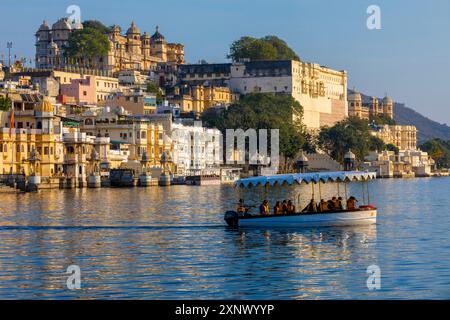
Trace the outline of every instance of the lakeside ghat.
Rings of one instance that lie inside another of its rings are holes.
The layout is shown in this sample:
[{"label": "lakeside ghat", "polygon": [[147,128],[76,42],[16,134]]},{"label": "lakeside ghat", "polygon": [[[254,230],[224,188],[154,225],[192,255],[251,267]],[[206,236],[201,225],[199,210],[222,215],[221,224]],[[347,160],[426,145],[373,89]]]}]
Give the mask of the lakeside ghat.
[{"label": "lakeside ghat", "polygon": [[[315,228],[294,230],[270,229],[231,230],[224,226],[223,213],[236,205],[238,195],[232,186],[172,186],[165,188],[89,189],[56,190],[34,193],[0,194],[0,298],[62,298],[191,299],[269,299],[276,296],[282,299],[348,298],[363,299],[389,298],[440,299],[448,297],[448,270],[450,242],[447,236],[450,225],[448,210],[450,203],[446,196],[450,190],[450,177],[415,179],[382,179],[373,181],[370,192],[379,209],[377,224],[369,227]],[[66,288],[66,270],[69,265],[78,265],[81,270],[81,290],[71,291]],[[366,269],[372,265],[380,266],[382,278],[380,290],[368,290]],[[294,199],[297,192],[303,193],[299,200],[307,203],[311,188],[298,187],[294,194],[285,196]],[[355,184],[348,191],[360,199],[361,187]],[[323,186],[324,196],[331,197],[337,190]],[[270,203],[281,196],[274,190],[269,199]],[[258,199],[259,193],[247,197]]]}]

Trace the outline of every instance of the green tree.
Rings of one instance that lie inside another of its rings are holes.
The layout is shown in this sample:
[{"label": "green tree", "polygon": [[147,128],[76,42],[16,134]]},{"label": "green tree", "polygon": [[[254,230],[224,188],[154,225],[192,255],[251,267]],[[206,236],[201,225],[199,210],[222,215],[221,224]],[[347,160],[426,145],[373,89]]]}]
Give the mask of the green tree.
[{"label": "green tree", "polygon": [[428,152],[429,155],[434,159],[436,163],[439,168],[450,168],[450,141],[445,141],[441,139],[433,139],[428,141],[420,146],[419,148],[424,151]]},{"label": "green tree", "polygon": [[111,30],[111,27],[108,27],[106,26],[101,22],[97,20],[87,20],[82,23],[83,24],[83,28],[89,28],[97,30],[104,34],[108,34]]},{"label": "green tree", "polygon": [[233,61],[237,61],[240,59],[247,58],[254,61],[259,60],[299,60],[299,58],[293,50],[282,40],[275,36],[268,36],[258,39],[248,36],[244,36],[232,43],[230,47],[230,52],[227,57],[232,59]]},{"label": "green tree", "polygon": [[363,160],[369,151],[384,150],[385,146],[383,141],[371,135],[369,126],[367,121],[355,117],[351,117],[338,123],[331,127],[325,127],[320,131],[318,142],[320,148],[326,151],[336,160],[342,163],[346,152],[351,149],[355,154],[359,160]]},{"label": "green tree", "polygon": [[162,101],[163,97],[159,86],[154,82],[153,81],[149,81],[148,83],[147,81],[146,91],[149,93],[155,94],[156,96],[157,102],[158,104]]},{"label": "green tree", "polygon": [[386,150],[391,151],[392,151],[396,154],[399,154],[399,148],[396,146],[392,144],[387,144],[386,146]]},{"label": "green tree", "polygon": [[228,107],[226,110],[214,108],[207,109],[202,115],[201,120],[209,127],[216,127],[225,135],[227,129],[240,129],[244,130],[253,129],[279,129],[279,143],[280,153],[286,158],[292,158],[297,154],[298,150],[304,147],[307,141],[304,127],[301,121],[303,113],[303,109],[299,103],[291,97],[286,95],[278,95],[267,93],[253,93],[244,96],[237,102]]},{"label": "green tree", "polygon": [[381,115],[370,115],[369,119],[370,123],[374,123],[377,125],[396,125],[396,121],[395,120],[390,118],[383,114],[379,114]]},{"label": "green tree", "polygon": [[386,145],[383,140],[379,138],[374,136],[370,136],[368,142],[368,149],[372,151],[382,151],[386,149]]},{"label": "green tree", "polygon": [[10,110],[12,106],[12,102],[10,98],[5,96],[0,96],[0,110],[5,111],[6,111]]},{"label": "green tree", "polygon": [[75,30],[70,34],[67,47],[65,49],[65,56],[70,59],[82,59],[90,67],[95,67],[86,61],[92,61],[93,59],[102,57],[106,56],[109,50],[109,40],[107,36],[98,29],[88,27],[81,30]]}]

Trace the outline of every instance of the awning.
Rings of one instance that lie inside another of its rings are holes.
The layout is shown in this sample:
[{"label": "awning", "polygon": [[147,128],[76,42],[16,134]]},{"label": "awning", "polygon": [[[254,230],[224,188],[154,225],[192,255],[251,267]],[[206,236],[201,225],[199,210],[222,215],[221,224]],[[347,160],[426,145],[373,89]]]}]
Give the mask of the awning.
[{"label": "awning", "polygon": [[320,181],[324,183],[331,182],[340,182],[363,181],[374,179],[376,179],[376,172],[346,171],[340,171],[338,172],[325,172],[305,173],[283,174],[268,176],[261,176],[243,179],[241,179],[235,182],[235,187],[242,187],[246,188],[261,185],[265,186],[266,185],[273,186],[276,184],[280,186],[286,184],[291,185],[295,183],[300,184],[303,182],[307,184],[310,183],[317,183]]}]

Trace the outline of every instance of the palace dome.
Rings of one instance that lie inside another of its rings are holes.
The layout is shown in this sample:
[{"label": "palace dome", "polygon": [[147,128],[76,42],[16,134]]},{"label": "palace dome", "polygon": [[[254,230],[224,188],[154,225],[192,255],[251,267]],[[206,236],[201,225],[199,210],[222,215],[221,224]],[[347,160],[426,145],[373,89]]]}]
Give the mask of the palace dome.
[{"label": "palace dome", "polygon": [[52,30],[70,30],[72,29],[71,25],[68,20],[67,18],[62,18],[60,19],[52,25]]},{"label": "palace dome", "polygon": [[393,102],[393,101],[390,97],[386,96],[385,96],[382,101],[383,103],[388,104],[392,104]]},{"label": "palace dome", "polygon": [[141,33],[140,29],[136,26],[135,22],[133,21],[130,27],[127,31],[127,35],[141,34],[139,33]]},{"label": "palace dome", "polygon": [[156,30],[154,34],[152,35],[151,40],[154,42],[161,42],[165,41],[165,37],[159,32],[159,26],[156,26]]},{"label": "palace dome", "polygon": [[43,112],[52,113],[54,110],[53,106],[49,100],[47,99],[49,98],[44,97],[42,101],[37,104],[34,109],[35,111],[39,112]]},{"label": "palace dome", "polygon": [[49,27],[48,23],[45,19],[39,28],[38,31],[48,31],[50,30]]},{"label": "palace dome", "polygon": [[360,93],[355,91],[354,91],[348,95],[348,100],[357,101],[362,101],[362,97]]}]

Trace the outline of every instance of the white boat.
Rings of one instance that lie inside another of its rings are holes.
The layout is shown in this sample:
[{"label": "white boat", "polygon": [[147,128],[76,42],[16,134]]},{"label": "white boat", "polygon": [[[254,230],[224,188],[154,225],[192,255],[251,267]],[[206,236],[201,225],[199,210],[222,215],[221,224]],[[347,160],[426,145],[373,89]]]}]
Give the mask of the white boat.
[{"label": "white boat", "polygon": [[[280,227],[284,228],[291,227],[325,227],[363,225],[372,224],[376,223],[377,215],[377,208],[372,205],[368,204],[352,210],[334,210],[323,212],[311,212],[287,214],[275,214],[264,215],[239,214],[235,211],[227,211],[224,218],[228,225],[232,227]],[[376,173],[372,172],[334,172],[312,173],[301,173],[266,176],[262,176],[238,180],[235,184],[236,187],[247,188],[251,188],[259,186],[272,187],[276,185],[285,186],[304,183],[308,184],[312,183],[316,184],[333,182],[338,183],[342,182],[347,183],[358,181],[366,182],[372,179],[376,179]]]}]

